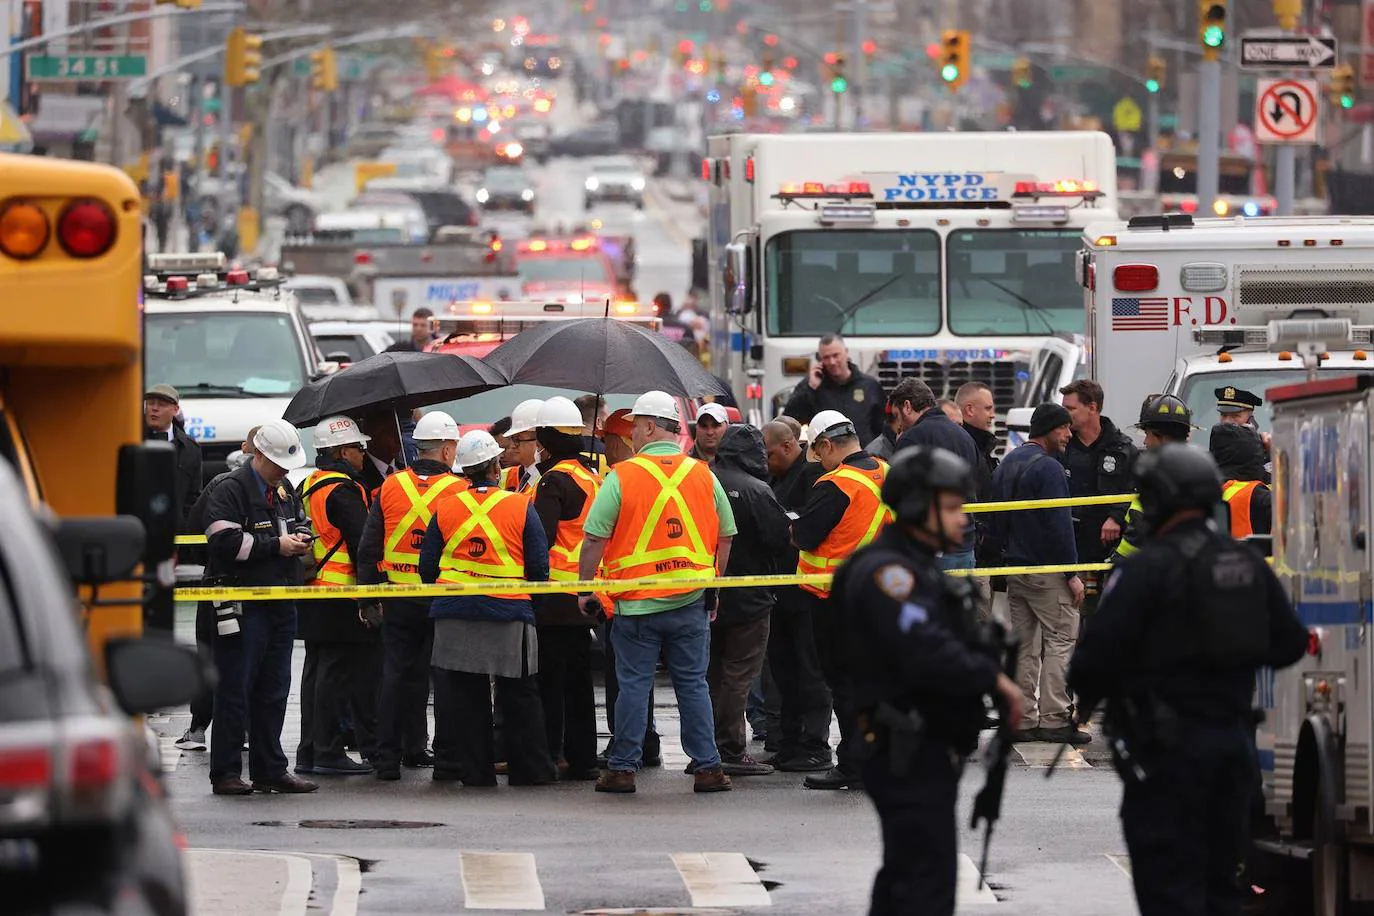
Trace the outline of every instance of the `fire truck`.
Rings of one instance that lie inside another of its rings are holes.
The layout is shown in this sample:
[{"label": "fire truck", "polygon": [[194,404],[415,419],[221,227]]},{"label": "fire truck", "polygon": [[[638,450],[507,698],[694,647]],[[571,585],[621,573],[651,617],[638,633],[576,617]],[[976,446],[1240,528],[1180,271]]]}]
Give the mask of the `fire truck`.
[{"label": "fire truck", "polygon": [[1116,217],[1116,171],[1114,146],[1104,133],[1065,131],[1029,135],[1006,133],[767,135],[741,134],[711,137],[702,170],[709,191],[708,270],[710,274],[711,366],[729,381],[753,423],[778,414],[796,383],[805,383],[820,336],[837,333],[847,337],[852,361],[890,388],[906,376],[924,379],[939,396],[951,396],[967,380],[989,383],[1001,416],[1012,407],[1029,376],[1030,358],[1050,336],[1083,331],[1083,315],[1073,283],[1074,255],[1087,223]]},{"label": "fire truck", "polygon": [[571,302],[634,297],[622,264],[628,259],[632,266],[633,248],[618,238],[602,239],[588,231],[565,237],[535,235],[514,243],[514,269],[519,275],[522,295],[532,299],[556,299]]}]

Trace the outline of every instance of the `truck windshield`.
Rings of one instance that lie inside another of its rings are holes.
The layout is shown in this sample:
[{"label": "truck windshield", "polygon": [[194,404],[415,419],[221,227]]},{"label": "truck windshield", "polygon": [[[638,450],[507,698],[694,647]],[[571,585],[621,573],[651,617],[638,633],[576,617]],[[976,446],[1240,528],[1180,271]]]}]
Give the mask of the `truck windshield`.
[{"label": "truck windshield", "polygon": [[612,284],[614,279],[607,270],[604,260],[599,257],[553,257],[542,256],[538,257],[519,259],[517,268],[522,281],[535,283],[552,282],[587,282],[601,284]]},{"label": "truck windshield", "polygon": [[765,247],[768,333],[783,336],[812,336],[838,332],[863,336],[930,336],[940,331],[940,279],[939,236],[931,230],[790,231],[771,238]]},{"label": "truck windshield", "polygon": [[145,327],[146,377],[172,385],[185,397],[277,397],[293,395],[304,383],[304,363],[289,315],[272,313],[191,312],[175,314],[147,314]]},{"label": "truck windshield", "polygon": [[1085,320],[1082,292],[1074,277],[1074,257],[1081,244],[1082,229],[988,229],[954,231],[948,237],[948,297],[951,331],[956,334],[1010,336],[1084,332]]},{"label": "truck windshield", "polygon": [[[1186,402],[1192,413],[1194,426],[1207,431],[1221,420],[1216,408],[1216,388],[1230,386],[1260,394],[1271,387],[1301,383],[1307,381],[1307,371],[1303,369],[1279,370],[1233,371],[1196,374],[1188,377],[1179,396]],[[1255,410],[1255,418],[1260,429],[1265,432],[1272,430],[1272,412],[1268,401]],[[1357,374],[1356,370],[1323,369],[1318,373],[1321,379],[1341,378]],[[1205,446],[1205,441],[1197,443]]]}]

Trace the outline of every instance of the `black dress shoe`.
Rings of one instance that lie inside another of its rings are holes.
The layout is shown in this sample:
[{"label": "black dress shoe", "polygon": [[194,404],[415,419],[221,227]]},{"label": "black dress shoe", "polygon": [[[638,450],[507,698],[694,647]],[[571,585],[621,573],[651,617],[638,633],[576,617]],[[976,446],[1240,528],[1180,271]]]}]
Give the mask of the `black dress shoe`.
[{"label": "black dress shoe", "polygon": [[404,754],[401,759],[401,764],[408,768],[430,768],[435,766],[435,756],[432,751],[427,749],[420,752],[412,754]]},{"label": "black dress shoe", "polygon": [[849,774],[835,766],[826,772],[810,775],[805,778],[804,782],[805,788],[822,790],[857,789],[862,789],[862,781],[859,776]]},{"label": "black dress shoe", "polygon": [[258,792],[269,794],[304,794],[313,792],[318,789],[318,784],[301,778],[288,772],[277,777],[253,781],[253,789]]},{"label": "black dress shoe", "polygon": [[229,777],[216,780],[212,783],[213,795],[244,796],[252,794],[254,790],[253,786],[239,777]]}]

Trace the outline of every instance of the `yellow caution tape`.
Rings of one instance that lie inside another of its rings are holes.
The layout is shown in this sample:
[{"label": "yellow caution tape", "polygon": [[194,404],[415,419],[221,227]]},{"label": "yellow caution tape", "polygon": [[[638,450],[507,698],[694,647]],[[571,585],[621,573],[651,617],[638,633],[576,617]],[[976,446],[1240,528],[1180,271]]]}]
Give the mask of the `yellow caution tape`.
[{"label": "yellow caution tape", "polygon": [[[530,594],[563,594],[577,592],[617,593],[627,591],[651,591],[659,589],[675,592],[688,588],[784,587],[801,585],[828,586],[832,577],[828,574],[789,574],[716,578],[607,580],[571,582],[530,582],[506,580],[456,584],[387,584],[343,586],[201,586],[181,586],[176,588],[176,599],[184,601],[241,601],[426,598],[515,593]],[[949,571],[952,576],[1008,576],[1106,570],[1112,567],[1107,562],[1037,566],[1011,566]]]},{"label": "yellow caution tape", "polygon": [[[1007,501],[1001,502],[977,503],[965,504],[964,510],[969,513],[982,513],[1094,505],[1129,504],[1135,497],[1131,494],[1111,494],[1099,496]],[[204,545],[207,540],[204,535],[183,535],[175,538],[176,545]]]}]

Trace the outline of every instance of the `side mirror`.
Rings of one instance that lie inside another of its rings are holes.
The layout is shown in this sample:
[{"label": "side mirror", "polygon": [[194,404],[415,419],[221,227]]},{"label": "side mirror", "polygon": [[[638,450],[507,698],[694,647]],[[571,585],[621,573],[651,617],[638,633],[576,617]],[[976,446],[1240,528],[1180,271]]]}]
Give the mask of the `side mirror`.
[{"label": "side mirror", "polygon": [[169,441],[154,441],[125,445],[119,449],[116,488],[116,515],[131,516],[141,521],[144,532],[142,561],[146,568],[153,569],[175,556],[175,537],[179,532],[181,513],[175,495],[176,467],[176,450]]},{"label": "side mirror", "polygon": [[143,561],[145,536],[143,523],[137,518],[130,516],[80,517],[59,519],[54,526],[54,542],[72,581],[80,585],[99,585],[133,579],[136,570]]},{"label": "side mirror", "polygon": [[105,666],[110,687],[122,710],[132,715],[151,713],[190,702],[204,690],[214,685],[216,678],[215,670],[193,647],[179,644],[169,638],[150,637],[113,639],[106,643]]},{"label": "side mirror", "polygon": [[726,246],[721,267],[721,275],[726,311],[731,314],[744,314],[751,310],[753,289],[749,276],[749,246],[739,242],[732,242]]},{"label": "side mirror", "polygon": [[326,363],[334,363],[341,368],[351,363],[351,355],[345,351],[333,351],[325,354],[325,359]]}]

